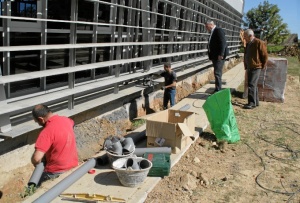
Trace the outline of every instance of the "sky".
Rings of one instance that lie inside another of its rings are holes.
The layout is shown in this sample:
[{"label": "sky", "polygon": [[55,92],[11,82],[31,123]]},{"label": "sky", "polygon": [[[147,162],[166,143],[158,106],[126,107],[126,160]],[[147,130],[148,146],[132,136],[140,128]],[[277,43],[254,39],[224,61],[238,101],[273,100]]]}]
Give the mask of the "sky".
[{"label": "sky", "polygon": [[[271,4],[277,5],[277,6],[280,10],[279,14],[283,20],[283,22],[288,24],[288,29],[291,33],[292,34],[298,34],[298,38],[300,38],[300,0],[269,0],[267,1]],[[257,8],[260,3],[263,4],[264,0],[244,0],[245,3],[244,8],[244,12],[245,14],[250,10],[253,8]]]}]

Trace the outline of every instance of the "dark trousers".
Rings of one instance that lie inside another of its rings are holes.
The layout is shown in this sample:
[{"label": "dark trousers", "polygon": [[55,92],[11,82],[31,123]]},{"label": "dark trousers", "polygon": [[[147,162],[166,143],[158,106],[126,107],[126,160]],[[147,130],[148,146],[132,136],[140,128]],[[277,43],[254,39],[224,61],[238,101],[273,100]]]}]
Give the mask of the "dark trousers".
[{"label": "dark trousers", "polygon": [[220,91],[222,88],[222,71],[224,64],[225,61],[223,60],[212,60],[213,65],[214,69],[215,85],[215,91]]},{"label": "dark trousers", "polygon": [[258,90],[257,86],[261,70],[262,69],[249,69],[247,70],[248,78],[248,105],[255,106],[259,106],[259,101]]},{"label": "dark trousers", "polygon": [[175,99],[176,93],[176,89],[165,89],[164,94],[163,104],[163,108],[166,109],[168,108],[168,104],[170,100],[170,105],[171,107],[175,105]]}]

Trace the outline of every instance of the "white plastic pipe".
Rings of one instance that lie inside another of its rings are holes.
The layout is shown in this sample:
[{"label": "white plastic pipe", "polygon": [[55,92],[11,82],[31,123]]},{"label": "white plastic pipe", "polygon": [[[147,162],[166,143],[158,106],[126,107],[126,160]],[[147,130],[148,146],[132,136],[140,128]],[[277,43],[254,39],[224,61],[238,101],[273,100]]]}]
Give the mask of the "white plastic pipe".
[{"label": "white plastic pipe", "polygon": [[96,159],[92,158],[76,170],[71,174],[57,184],[41,196],[32,203],[46,203],[50,202],[54,199],[69,187],[75,182],[79,179],[90,170],[90,169],[95,167],[96,163]]}]

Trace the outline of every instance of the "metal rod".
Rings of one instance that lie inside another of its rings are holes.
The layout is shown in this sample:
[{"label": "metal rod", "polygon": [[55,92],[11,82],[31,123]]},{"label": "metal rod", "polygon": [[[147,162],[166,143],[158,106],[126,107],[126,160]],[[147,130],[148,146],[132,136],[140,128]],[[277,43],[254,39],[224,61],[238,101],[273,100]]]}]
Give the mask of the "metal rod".
[{"label": "metal rod", "polygon": [[[68,67],[60,68],[59,74],[70,73],[74,73],[79,71],[92,69],[110,66],[115,65],[121,65],[127,63],[137,62],[141,62],[149,60],[153,60],[159,58],[165,58],[174,56],[178,56],[191,54],[198,53],[204,53],[208,51],[206,50],[198,50],[194,51],[180,52],[166,54],[147,56],[140,57],[129,59],[115,60],[96,63],[83,65],[72,67]],[[36,78],[45,77],[56,75],[57,75],[57,70],[53,70],[49,69],[51,70],[46,70],[20,74],[3,76],[0,79],[0,84],[19,81],[32,79]]]},{"label": "metal rod", "polygon": [[[183,33],[188,31],[175,30],[165,29],[164,29],[149,27],[130,26],[126,25],[113,24],[103,23],[99,23],[83,21],[76,21],[58,20],[46,19],[36,18],[20,17],[8,16],[0,16],[0,19],[5,19],[20,20],[37,21],[56,22],[67,23],[74,24],[93,25],[100,25],[112,27],[118,27],[131,28],[135,28],[153,30],[161,30],[178,32]],[[210,35],[207,33],[201,33],[193,32],[193,34],[203,34]]]},{"label": "metal rod", "polygon": [[[95,2],[99,2],[99,3],[118,7],[123,8],[140,11],[144,13],[148,13],[156,15],[160,15],[163,16],[163,14],[152,12],[144,9],[140,9],[127,6],[126,6],[119,4],[112,3],[96,0],[88,0],[86,1]],[[230,20],[236,21],[237,23],[241,23],[240,22],[231,18],[230,18],[224,14],[209,7],[202,3],[195,1],[195,3],[197,3],[202,6],[207,8],[208,9],[217,13]],[[167,0],[161,0],[161,1],[171,5],[174,5],[181,8],[186,9],[184,10],[195,11],[189,8],[176,3],[171,2]],[[188,21],[180,18],[177,18],[173,16],[166,16],[170,18],[170,19],[172,18],[184,21]],[[200,12],[196,12],[196,13],[206,17],[210,17],[209,16],[205,14]],[[222,6],[219,6],[227,10],[229,9],[227,9]],[[232,14],[234,15],[236,15],[231,12],[233,11],[228,11]],[[198,23],[196,24],[200,24],[202,23]],[[227,22],[226,22],[226,23],[230,24]],[[213,3],[215,3],[214,1]],[[239,16],[238,18],[240,18]]]},{"label": "metal rod", "polygon": [[[62,49],[66,49],[70,48],[74,49],[79,48],[77,49],[86,48],[109,47],[120,46],[134,46],[147,45],[176,44],[206,44],[209,42],[207,41],[179,41],[173,42],[175,41],[169,42],[158,42],[145,41],[141,42],[122,42],[112,43],[114,42],[106,43],[85,43],[73,44],[69,44],[57,45],[59,44],[51,45],[38,45],[18,46],[4,46],[0,47],[0,52],[11,51],[15,51],[36,50],[43,50]],[[227,41],[230,42],[241,42],[239,41]]]},{"label": "metal rod", "polygon": [[[183,33],[188,31],[177,30],[163,29],[150,27],[146,27],[132,26],[115,24],[101,23],[82,21],[75,21],[69,20],[71,21],[65,20],[56,20],[50,19],[34,18],[24,17],[6,16],[0,16],[0,19],[4,19],[21,20],[35,21],[58,22],[64,23],[77,24],[92,25],[96,25],[100,26],[100,25],[112,27],[116,27],[135,28],[152,30],[161,30],[179,32]],[[204,34],[206,33],[202,33],[192,32],[190,33],[197,34]],[[239,28],[239,26],[234,25],[227,23],[228,24],[235,27]],[[219,20],[220,21],[226,23],[226,22]]]}]

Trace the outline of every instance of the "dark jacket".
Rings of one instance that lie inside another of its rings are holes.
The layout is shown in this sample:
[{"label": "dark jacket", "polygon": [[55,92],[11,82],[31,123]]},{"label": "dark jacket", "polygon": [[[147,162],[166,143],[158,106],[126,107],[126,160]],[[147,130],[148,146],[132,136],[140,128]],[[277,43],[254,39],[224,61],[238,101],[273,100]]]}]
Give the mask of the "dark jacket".
[{"label": "dark jacket", "polygon": [[245,68],[246,70],[248,65],[249,67],[247,68],[253,69],[257,69],[264,68],[266,65],[268,58],[267,48],[266,47],[265,42],[261,41],[260,39],[254,38],[252,42],[247,44],[245,49],[244,62]]},{"label": "dark jacket", "polygon": [[209,59],[212,60],[218,60],[218,56],[223,56],[223,61],[229,53],[226,40],[225,34],[222,28],[216,27],[215,28],[213,32],[209,43],[208,44],[208,51]]}]

